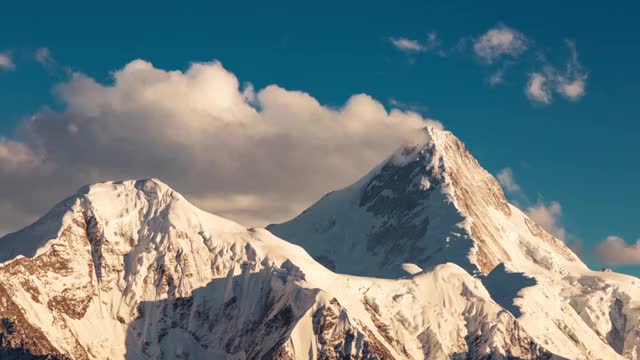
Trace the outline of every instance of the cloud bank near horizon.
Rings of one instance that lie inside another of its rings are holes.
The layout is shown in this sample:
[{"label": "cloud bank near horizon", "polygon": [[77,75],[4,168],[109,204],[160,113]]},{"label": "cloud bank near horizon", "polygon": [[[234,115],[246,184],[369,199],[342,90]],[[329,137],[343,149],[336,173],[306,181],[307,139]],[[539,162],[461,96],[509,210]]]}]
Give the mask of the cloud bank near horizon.
[{"label": "cloud bank near horizon", "polygon": [[364,94],[352,95],[340,109],[323,105],[309,94],[271,85],[257,91],[249,84],[241,86],[237,77],[218,62],[194,63],[185,71],[159,69],[145,60],[135,60],[113,73],[113,84],[103,84],[82,73],[73,73],[68,80],[56,88],[55,93],[65,107],[64,112],[45,109],[34,114],[19,126],[17,139],[0,139],[0,231],[16,230],[83,185],[108,180],[157,177],[168,183],[204,209],[251,226],[259,226],[289,218],[329,191],[348,185],[386,157],[417,129],[429,125],[441,127],[440,123],[410,111],[388,110],[379,102]]}]

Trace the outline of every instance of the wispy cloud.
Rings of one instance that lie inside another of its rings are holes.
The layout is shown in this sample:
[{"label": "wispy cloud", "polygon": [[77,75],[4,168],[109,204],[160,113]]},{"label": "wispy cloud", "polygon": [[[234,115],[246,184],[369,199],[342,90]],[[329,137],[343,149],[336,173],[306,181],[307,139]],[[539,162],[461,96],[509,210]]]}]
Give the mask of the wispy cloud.
[{"label": "wispy cloud", "polygon": [[487,81],[490,87],[494,87],[501,84],[505,82],[506,74],[507,76],[507,71],[510,67],[514,66],[517,62],[512,60],[502,60],[498,66],[493,68],[488,77],[487,76]]},{"label": "wispy cloud", "polygon": [[426,52],[432,51],[440,48],[441,44],[440,40],[436,32],[430,32],[427,36],[427,38],[423,41],[411,39],[404,37],[392,37],[388,39],[394,47],[401,51],[409,53]]},{"label": "wispy cloud", "polygon": [[53,66],[57,63],[56,62],[51,53],[50,49],[46,47],[41,47],[35,50],[34,57],[36,61],[44,66],[48,67]]},{"label": "wispy cloud", "polygon": [[394,98],[392,98],[388,100],[388,104],[393,107],[397,108],[404,111],[409,111],[419,113],[423,113],[427,111],[428,111],[428,106],[416,103],[410,103],[404,102]]},{"label": "wispy cloud", "polygon": [[629,244],[622,238],[618,236],[609,236],[609,237],[597,245],[594,250],[594,256],[601,263],[613,265],[635,265],[640,264],[640,239],[634,244]]},{"label": "wispy cloud", "polygon": [[[531,203],[520,185],[516,180],[513,172],[511,168],[504,168],[497,173],[496,178],[503,187],[506,193],[509,194],[511,199],[516,198],[518,201],[514,201],[515,205],[524,209],[527,216],[556,238],[562,241],[578,255],[583,254],[582,241],[572,234],[568,232],[562,221],[563,213],[561,204],[557,201],[546,202],[541,198],[534,204]],[[523,203],[519,205],[518,200]]]},{"label": "wispy cloud", "polygon": [[571,57],[566,66],[564,73],[557,76],[557,85],[556,90],[567,98],[574,101],[579,100],[586,92],[586,81],[588,76],[579,61],[575,42],[567,40],[567,45],[570,50]]},{"label": "wispy cloud", "polygon": [[[547,204],[540,200],[535,204],[526,206],[525,213],[533,220],[548,232],[564,242],[567,238],[567,232],[565,228],[561,223],[562,212],[562,208],[559,202],[553,201]],[[508,194],[522,198],[527,204],[529,202],[522,188],[516,180],[511,168],[504,168],[497,173],[496,178]]]},{"label": "wispy cloud", "polygon": [[513,172],[511,168],[504,168],[498,172],[497,177],[498,180],[508,193],[515,193],[521,191],[521,187],[516,181],[514,177]]},{"label": "wispy cloud", "polygon": [[391,43],[397,48],[402,51],[411,52],[421,52],[426,51],[425,47],[417,40],[413,40],[406,38],[390,38]]},{"label": "wispy cloud", "polygon": [[559,94],[569,100],[573,101],[577,101],[583,97],[586,93],[586,83],[588,75],[579,61],[575,43],[571,41],[566,42],[570,52],[570,58],[567,62],[563,71],[560,71],[546,62],[543,56],[544,67],[542,71],[529,73],[529,81],[525,90],[528,98],[533,101],[544,104],[550,104],[553,99],[553,92]]},{"label": "wispy cloud", "polygon": [[520,185],[516,180],[513,170],[508,167],[500,170],[496,175],[497,180],[502,186],[506,194],[509,195],[510,201],[515,205],[521,208],[528,206],[531,203],[526,194]]},{"label": "wispy cloud", "polygon": [[0,70],[9,71],[14,70],[15,68],[15,64],[12,58],[11,53],[10,51],[2,51],[4,52],[0,52]]},{"label": "wispy cloud", "polygon": [[[563,66],[552,65],[546,58],[543,51],[528,37],[523,33],[504,24],[499,24],[478,36],[466,36],[458,40],[457,45],[449,49],[443,48],[439,35],[435,32],[429,33],[427,38],[423,40],[401,37],[392,37],[388,39],[394,47],[403,52],[409,54],[432,52],[442,56],[447,56],[455,54],[464,55],[471,51],[473,55],[480,59],[487,69],[486,81],[491,88],[505,82],[509,68],[524,61],[531,61],[538,64],[528,73],[524,91],[527,97],[531,102],[545,105],[552,104],[556,95],[571,101],[579,101],[586,93],[588,74],[580,62],[575,42],[570,40],[564,40],[569,51],[569,58]],[[532,53],[535,49],[534,56],[523,58],[525,52]]]},{"label": "wispy cloud", "polygon": [[562,208],[560,204],[556,201],[552,201],[551,203],[547,204],[540,202],[537,204],[526,209],[526,214],[544,229],[555,237],[565,242],[567,238],[567,232],[565,227],[561,224]]},{"label": "wispy cloud", "polygon": [[495,86],[504,82],[504,73],[505,73],[504,69],[498,69],[488,77],[488,82],[490,86]]},{"label": "wispy cloud", "polygon": [[525,35],[505,25],[500,24],[489,30],[474,41],[473,48],[476,55],[487,63],[492,63],[504,56],[517,57],[528,49],[528,41]]}]

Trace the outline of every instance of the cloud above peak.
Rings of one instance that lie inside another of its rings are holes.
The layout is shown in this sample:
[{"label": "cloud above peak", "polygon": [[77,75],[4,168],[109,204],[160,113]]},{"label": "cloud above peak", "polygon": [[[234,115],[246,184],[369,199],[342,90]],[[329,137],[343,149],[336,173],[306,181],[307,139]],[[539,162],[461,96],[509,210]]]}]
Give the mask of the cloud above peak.
[{"label": "cloud above peak", "polygon": [[[425,118],[414,112],[395,109],[388,110],[379,102],[365,94],[352,95],[341,108],[325,106],[309,94],[272,85],[256,90],[250,84],[244,85],[218,62],[194,63],[184,71],[159,69],[145,60],[135,60],[113,73],[113,84],[103,84],[82,73],[75,73],[54,91],[66,108],[62,111],[42,110],[24,122],[19,131],[21,140],[3,140],[0,145],[0,208],[38,216],[53,204],[85,184],[106,180],[157,177],[170,184],[206,210],[232,218],[247,225],[260,225],[285,219],[295,214],[327,192],[349,184],[379,162],[416,131],[426,125],[441,126],[438,122]],[[0,213],[0,228],[15,228],[25,223],[2,223],[7,217]],[[27,191],[33,194],[26,203],[23,194]],[[263,204],[283,204],[289,205],[268,207]]]},{"label": "cloud above peak", "polygon": [[528,46],[528,41],[525,35],[505,25],[500,24],[495,27],[490,29],[478,38],[474,40],[473,45],[474,52],[479,58],[488,63],[492,63],[504,56],[517,57],[527,50]]}]

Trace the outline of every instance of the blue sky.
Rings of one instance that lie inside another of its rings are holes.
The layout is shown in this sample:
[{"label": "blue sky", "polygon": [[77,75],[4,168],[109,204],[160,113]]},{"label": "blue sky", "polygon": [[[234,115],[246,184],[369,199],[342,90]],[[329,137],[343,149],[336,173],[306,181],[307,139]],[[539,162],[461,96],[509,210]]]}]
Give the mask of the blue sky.
[{"label": "blue sky", "polygon": [[[639,117],[640,49],[636,16],[639,7],[631,2],[608,2],[606,6],[574,1],[558,2],[545,1],[531,2],[495,1],[481,5],[476,2],[356,2],[278,3],[153,2],[89,4],[77,2],[20,2],[6,3],[0,16],[0,49],[13,63],[0,72],[0,135],[21,141],[20,123],[46,106],[62,112],[66,105],[52,92],[55,85],[68,80],[69,71],[81,72],[101,83],[113,83],[112,73],[138,57],[150,62],[158,69],[188,69],[191,62],[218,60],[243,83],[250,81],[257,90],[274,83],[282,88],[307,92],[325,106],[339,108],[354,94],[365,93],[387,106],[399,106],[438,120],[463,140],[485,168],[495,174],[509,167],[520,190],[509,195],[524,208],[543,205],[548,209],[557,201],[562,211],[553,213],[554,227],[565,230],[571,241],[581,241],[590,266],[602,266],[591,254],[591,248],[613,234],[626,240],[630,251],[639,251],[631,246],[640,236],[637,217],[640,212],[638,149]],[[526,90],[531,73],[584,78],[584,93],[572,100],[551,89],[552,99],[546,104],[528,97]],[[509,29],[523,36],[526,48],[516,54],[505,53],[490,63],[479,56],[472,46],[482,35],[495,28]],[[398,49],[390,40],[402,38],[420,42],[420,52]],[[46,47],[51,53],[46,67],[34,60],[37,49]],[[613,266],[619,270],[640,276],[640,265]],[[491,85],[489,78],[503,69],[502,82]],[[570,44],[574,44],[578,62],[573,62]],[[437,34],[437,42],[429,43],[429,33]]]}]

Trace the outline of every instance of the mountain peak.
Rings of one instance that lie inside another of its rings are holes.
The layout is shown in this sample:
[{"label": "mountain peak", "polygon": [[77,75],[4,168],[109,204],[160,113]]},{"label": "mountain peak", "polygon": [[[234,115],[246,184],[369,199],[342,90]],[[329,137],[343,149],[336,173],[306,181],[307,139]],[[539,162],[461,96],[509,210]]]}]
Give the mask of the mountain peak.
[{"label": "mountain peak", "polygon": [[[195,209],[165,186],[154,180],[103,183],[89,186],[62,206],[50,216],[60,221],[53,236],[30,258],[19,257],[0,265],[0,358],[17,353],[23,358],[90,359],[210,358],[221,359],[308,359],[312,358],[395,359],[419,359],[435,353],[437,358],[450,358],[449,354],[512,355],[523,358],[546,358],[553,355],[518,326],[517,320],[494,303],[480,281],[455,264],[441,264],[428,273],[416,273],[413,278],[394,281],[346,276],[331,272],[316,262],[302,249],[259,229],[249,230],[224,225],[222,220]],[[14,235],[17,242],[37,237],[44,223],[38,223]],[[442,289],[433,295],[432,289]]]},{"label": "mountain peak", "polygon": [[[388,159],[363,178],[349,187],[329,194],[294,219],[284,224],[272,225],[267,228],[278,236],[303,246],[320,261],[340,272],[379,277],[395,277],[402,273],[402,263],[412,263],[423,269],[445,262],[453,262],[472,272],[487,274],[500,263],[506,263],[508,268],[515,270],[528,266],[549,268],[555,271],[565,271],[564,263],[581,264],[579,260],[563,243],[540,229],[520,211],[508,203],[498,181],[482,167],[461,141],[450,132],[434,128],[425,128],[420,137],[399,149]],[[355,262],[351,260],[355,250],[367,261]]]},{"label": "mountain peak", "polygon": [[141,192],[141,193],[151,197],[158,198],[167,195],[178,198],[182,198],[182,196],[168,185],[156,178],[150,178],[146,179],[113,181],[109,181],[96,183],[84,186],[78,190],[77,195],[82,196],[95,196],[96,194],[113,192],[113,193],[126,191],[133,192]]},{"label": "mountain peak", "polygon": [[229,220],[204,212],[193,205],[180,194],[158,179],[148,179],[101,182],[82,187],[78,192],[57,204],[44,216],[31,225],[17,232],[8,234],[0,239],[0,262],[11,259],[17,256],[32,257],[47,246],[50,240],[58,238],[65,229],[76,224],[84,224],[88,231],[92,224],[101,224],[100,232],[120,233],[126,229],[142,228],[151,233],[166,235],[172,231],[201,231],[211,233],[222,231],[241,231],[245,228]]},{"label": "mountain peak", "polygon": [[[500,195],[490,194],[492,179],[450,133],[439,132],[417,149],[406,151],[403,158],[390,158],[355,185],[328,195],[294,221],[271,229],[304,244],[317,261],[304,250],[261,229],[250,229],[201,211],[158,179],[109,182],[86,186],[31,226],[1,239],[0,256],[9,261],[0,264],[0,358],[108,359],[195,358],[300,360],[314,358],[392,359],[509,358],[545,359],[574,358],[638,359],[639,284],[618,274],[589,272],[566,248],[515,208],[500,209]],[[331,272],[326,267],[349,273],[394,278],[357,277]],[[19,252],[13,258],[6,252],[16,246]]]},{"label": "mountain peak", "polygon": [[[382,163],[381,167],[389,166],[402,167],[412,164],[430,169],[430,176],[437,177],[439,182],[446,182],[446,190],[451,193],[452,201],[461,200],[456,198],[464,195],[463,190],[457,188],[474,188],[474,193],[490,194],[492,206],[508,214],[510,213],[508,203],[501,186],[495,178],[485,170],[469,151],[464,143],[451,132],[433,127],[425,127],[419,134],[397,150],[389,159]],[[410,176],[419,177],[425,174],[419,171],[415,171]]]},{"label": "mountain peak", "polygon": [[392,161],[397,164],[401,164],[414,160],[418,153],[425,151],[436,151],[443,152],[448,146],[447,144],[451,142],[460,142],[450,131],[431,126],[425,126],[424,128],[417,130],[407,139],[405,143],[396,150],[385,162]]}]

